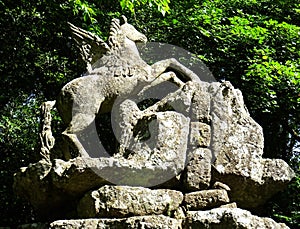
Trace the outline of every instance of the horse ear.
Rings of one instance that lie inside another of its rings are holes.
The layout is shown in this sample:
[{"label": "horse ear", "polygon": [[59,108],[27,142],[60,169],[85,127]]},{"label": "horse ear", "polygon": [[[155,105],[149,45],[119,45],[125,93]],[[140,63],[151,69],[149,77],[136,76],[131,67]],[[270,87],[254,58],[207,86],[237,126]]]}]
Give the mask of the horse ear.
[{"label": "horse ear", "polygon": [[128,23],[127,22],[127,18],[123,15],[122,16],[123,21],[124,19],[124,24]]}]

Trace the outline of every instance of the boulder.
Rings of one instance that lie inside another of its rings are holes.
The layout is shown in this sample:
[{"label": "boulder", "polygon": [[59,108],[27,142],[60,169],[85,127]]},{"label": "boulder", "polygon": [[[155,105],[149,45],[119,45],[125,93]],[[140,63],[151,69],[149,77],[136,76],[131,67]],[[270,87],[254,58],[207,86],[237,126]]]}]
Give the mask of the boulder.
[{"label": "boulder", "polygon": [[67,220],[60,220],[52,222],[49,227],[51,229],[68,229],[91,228],[96,228],[100,229],[104,228],[127,229],[129,228],[134,229],[144,228],[151,229],[182,229],[182,220],[180,220],[161,215],[150,215],[148,216],[136,216],[127,218],[119,219],[89,219]]},{"label": "boulder", "polygon": [[243,98],[241,92],[233,87],[228,81],[222,84],[216,83],[212,83],[210,87],[210,93],[213,94],[211,107],[212,123],[212,138],[211,147],[213,158],[213,169],[212,171],[213,181],[219,181],[228,185],[231,189],[230,196],[231,200],[236,202],[240,207],[247,208],[255,208],[263,204],[272,196],[277,192],[283,189],[290,180],[294,177],[294,173],[290,167],[282,160],[270,159],[262,159],[264,145],[262,128],[252,119],[244,104]]},{"label": "boulder", "polygon": [[[30,201],[38,213],[45,216],[53,214],[54,219],[58,214],[69,214],[74,215],[74,207],[79,199],[87,192],[108,184],[162,188],[166,187],[186,192],[199,191],[209,188],[214,182],[221,182],[227,185],[230,190],[230,200],[236,202],[239,207],[252,209],[264,204],[275,193],[285,188],[289,181],[294,177],[294,173],[284,161],[276,159],[262,159],[263,149],[263,140],[262,129],[250,116],[244,104],[241,93],[229,83],[203,83],[189,82],[182,89],[175,92],[176,96],[170,96],[164,101],[159,101],[163,104],[172,99],[179,101],[181,96],[184,103],[183,109],[186,115],[173,111],[162,111],[154,109],[156,104],[144,110],[138,109],[132,101],[126,100],[120,104],[123,111],[120,123],[129,125],[123,125],[120,137],[125,145],[125,151],[119,153],[112,157],[87,158],[79,157],[68,160],[54,159],[50,162],[44,159],[23,169],[16,174],[14,185],[16,193]],[[137,140],[137,136],[143,137],[148,130],[149,137],[143,140]],[[190,117],[186,117],[189,103],[191,112]],[[199,112],[196,108],[203,109]],[[60,211],[54,209],[65,209]]]},{"label": "boulder", "polygon": [[248,211],[242,209],[236,208],[217,208],[212,210],[202,211],[188,211],[184,228],[195,228],[200,229],[213,228],[211,229],[218,228],[240,228],[247,229],[260,228],[289,229],[286,225],[282,223],[277,223],[272,219],[268,218],[260,217],[253,215]]},{"label": "boulder", "polygon": [[[75,217],[74,209],[78,200],[87,192],[107,184],[115,183],[123,185],[142,186],[146,186],[152,184],[162,183],[166,180],[165,175],[173,174],[175,176],[173,167],[162,166],[158,164],[148,167],[143,164],[138,164],[133,160],[122,160],[111,158],[83,158],[79,157],[66,161],[57,158],[50,164],[44,160],[21,169],[21,171],[15,174],[14,183],[14,190],[19,196],[30,201],[40,218],[56,219],[70,215],[70,217]],[[179,183],[181,181],[173,178],[172,186]]]},{"label": "boulder", "polygon": [[[159,167],[170,171],[173,170],[170,174],[167,173],[163,174],[165,178],[163,182],[167,181],[177,175],[184,170],[186,159],[186,155],[188,140],[190,119],[181,114],[173,111],[159,112],[152,112],[138,111],[132,108],[133,107],[132,102],[127,100],[120,105],[121,109],[120,115],[122,118],[119,122],[122,129],[119,137],[121,150],[113,157],[125,161],[130,161],[135,167],[142,166],[149,168]],[[148,186],[153,186],[162,183],[159,179],[156,184],[149,182]],[[146,186],[143,184],[136,184],[141,185]]]},{"label": "boulder", "polygon": [[186,208],[187,209],[192,211],[193,210],[199,210],[213,208],[218,207],[222,205],[230,202],[228,195],[226,191],[227,190],[219,189],[216,189],[212,190],[207,190],[199,191],[188,193],[184,195],[184,203],[183,203]]},{"label": "boulder", "polygon": [[70,214],[73,210],[75,205],[71,197],[55,187],[52,183],[51,176],[52,164],[45,160],[42,160],[36,163],[31,164],[27,167],[21,168],[19,172],[14,175],[14,186],[13,184],[14,191],[18,196],[29,201],[35,210],[39,219],[45,220],[45,219],[49,220],[53,219]]},{"label": "boulder", "polygon": [[111,186],[105,185],[97,190],[87,193],[80,201],[77,208],[79,217],[86,218],[93,218],[97,217],[104,218],[119,218],[131,216],[156,215],[162,214],[169,215],[177,209],[178,209],[183,199],[183,194],[179,191],[163,189],[153,190],[141,187],[119,186]]},{"label": "boulder", "polygon": [[197,191],[205,189],[209,187],[211,178],[211,161],[212,157],[211,152],[209,149],[203,148],[198,148],[188,154],[188,161],[185,170],[183,174],[183,182],[184,188],[188,191]]}]

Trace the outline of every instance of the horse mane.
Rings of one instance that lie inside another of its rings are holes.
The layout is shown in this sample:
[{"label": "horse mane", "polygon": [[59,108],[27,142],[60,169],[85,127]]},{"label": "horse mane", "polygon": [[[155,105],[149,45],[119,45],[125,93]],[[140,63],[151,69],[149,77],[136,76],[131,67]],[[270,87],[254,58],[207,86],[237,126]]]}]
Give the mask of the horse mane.
[{"label": "horse mane", "polygon": [[[124,42],[125,36],[122,31],[121,29],[120,20],[115,18],[111,20],[110,31],[108,41],[108,46],[110,47],[110,51],[118,50],[122,45]],[[126,18],[125,22],[125,24],[127,20]]]}]

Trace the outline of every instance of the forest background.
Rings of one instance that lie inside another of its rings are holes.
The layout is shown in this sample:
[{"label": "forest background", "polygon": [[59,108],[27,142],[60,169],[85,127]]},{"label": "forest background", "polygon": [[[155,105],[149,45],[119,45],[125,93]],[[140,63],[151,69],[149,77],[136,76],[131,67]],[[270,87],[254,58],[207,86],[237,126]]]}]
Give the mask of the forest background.
[{"label": "forest background", "polygon": [[[273,218],[277,221],[286,223],[294,229],[300,224],[300,180],[299,176],[300,128],[300,5],[299,0],[187,0],[180,1],[170,0],[57,0],[45,1],[22,0],[16,1],[0,0],[0,78],[0,179],[1,183],[0,196],[0,226],[10,226],[32,222],[36,220],[30,205],[15,197],[12,189],[13,175],[19,168],[37,160],[39,151],[38,137],[39,125],[39,107],[43,101],[54,100],[63,85],[85,72],[85,65],[80,57],[79,51],[72,39],[67,21],[96,34],[105,40],[107,38],[111,19],[124,14],[137,29],[147,35],[149,41],[162,42],[181,47],[197,55],[210,69],[217,80],[227,80],[242,91],[246,104],[252,117],[263,127],[265,142],[264,157],[284,159],[296,172],[297,176],[285,191],[278,194],[265,205],[261,214]],[[60,118],[54,111],[54,123],[58,132],[62,125]]]}]

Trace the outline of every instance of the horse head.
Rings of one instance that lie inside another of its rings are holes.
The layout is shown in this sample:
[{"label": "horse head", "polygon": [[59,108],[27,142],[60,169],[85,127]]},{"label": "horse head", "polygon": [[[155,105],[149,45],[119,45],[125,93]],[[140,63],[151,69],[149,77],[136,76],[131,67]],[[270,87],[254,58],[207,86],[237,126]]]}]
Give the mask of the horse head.
[{"label": "horse head", "polygon": [[147,37],[143,34],[135,29],[136,28],[127,22],[127,18],[123,15],[122,17],[124,21],[124,25],[123,23],[120,28],[123,34],[130,40],[135,42],[136,43],[140,42],[145,43],[147,42]]},{"label": "horse head", "polygon": [[130,49],[135,52],[137,52],[136,43],[146,43],[147,41],[147,37],[143,34],[135,29],[135,27],[127,22],[127,18],[124,16],[122,16],[123,21],[124,20],[123,24],[120,24],[120,20],[118,19],[112,19],[110,29],[110,35],[108,40],[108,44],[112,53],[116,50],[122,49],[124,48],[130,51]]}]

